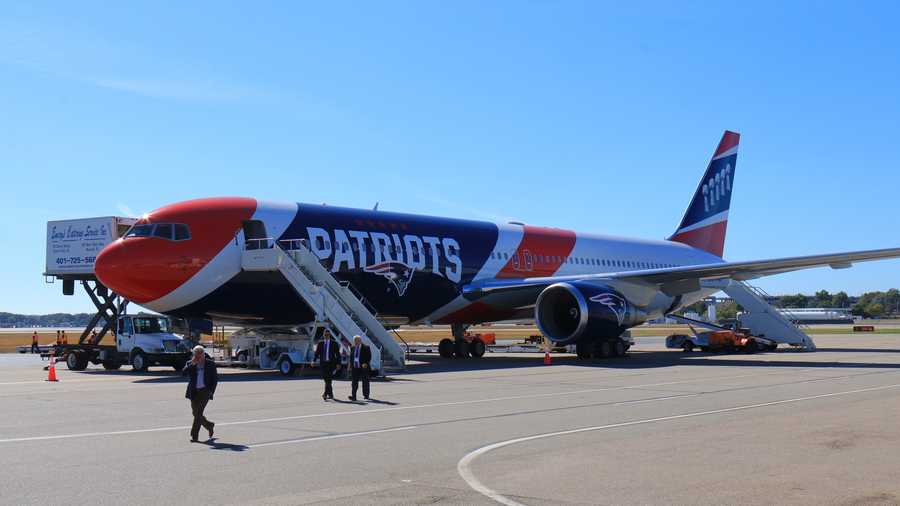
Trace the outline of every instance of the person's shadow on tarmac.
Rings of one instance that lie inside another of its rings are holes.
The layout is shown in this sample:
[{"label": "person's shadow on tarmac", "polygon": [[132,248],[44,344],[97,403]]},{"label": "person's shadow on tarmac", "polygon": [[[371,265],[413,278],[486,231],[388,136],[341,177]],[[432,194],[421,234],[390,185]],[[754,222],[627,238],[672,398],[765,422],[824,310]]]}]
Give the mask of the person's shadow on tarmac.
[{"label": "person's shadow on tarmac", "polygon": [[225,450],[239,452],[245,451],[249,449],[249,447],[245,445],[228,443],[218,442],[216,438],[212,438],[204,442],[210,449],[215,450]]}]

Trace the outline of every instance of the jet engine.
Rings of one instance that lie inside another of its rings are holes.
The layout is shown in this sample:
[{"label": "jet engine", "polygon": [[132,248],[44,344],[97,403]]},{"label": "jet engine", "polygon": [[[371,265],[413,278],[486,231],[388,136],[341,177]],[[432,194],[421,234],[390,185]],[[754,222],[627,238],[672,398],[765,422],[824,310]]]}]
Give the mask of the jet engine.
[{"label": "jet engine", "polygon": [[556,283],[544,289],[537,298],[535,309],[535,320],[542,333],[551,341],[560,345],[571,344],[585,337],[598,339],[618,337],[626,328],[634,325],[639,310],[619,293],[607,286],[581,281]]}]

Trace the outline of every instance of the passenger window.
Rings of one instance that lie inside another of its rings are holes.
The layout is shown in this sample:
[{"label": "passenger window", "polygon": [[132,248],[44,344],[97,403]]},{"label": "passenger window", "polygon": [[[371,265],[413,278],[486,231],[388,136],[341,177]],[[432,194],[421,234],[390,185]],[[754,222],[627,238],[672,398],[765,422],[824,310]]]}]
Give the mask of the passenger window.
[{"label": "passenger window", "polygon": [[190,239],[190,232],[188,226],[184,224],[176,224],[174,227],[174,240],[179,241],[186,240]]},{"label": "passenger window", "polygon": [[157,224],[153,234],[154,237],[163,238],[163,239],[172,240],[173,236],[173,228],[171,224]]}]

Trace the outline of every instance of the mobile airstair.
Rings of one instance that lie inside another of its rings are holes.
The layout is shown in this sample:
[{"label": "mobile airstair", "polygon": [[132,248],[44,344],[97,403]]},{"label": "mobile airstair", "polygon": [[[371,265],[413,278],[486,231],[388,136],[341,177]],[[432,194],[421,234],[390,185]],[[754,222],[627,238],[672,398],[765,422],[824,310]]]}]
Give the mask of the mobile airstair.
[{"label": "mobile airstair", "polygon": [[813,341],[802,328],[797,326],[791,321],[789,312],[772,307],[767,301],[768,295],[759,288],[742,281],[732,280],[722,287],[723,291],[744,308],[744,312],[739,318],[742,326],[749,328],[754,335],[760,335],[780,343],[784,343],[810,351],[814,351],[816,347]]},{"label": "mobile airstair", "polygon": [[309,248],[304,240],[275,241],[268,239],[246,239],[242,256],[242,269],[246,271],[279,271],[309,307],[315,312],[317,321],[330,321],[337,333],[352,342],[353,336],[358,335],[373,350],[371,368],[383,374],[387,370],[402,370],[405,365],[405,355],[403,349],[379,321],[374,313],[354,291],[351,285],[339,282],[329,271],[322,266],[319,259]]}]

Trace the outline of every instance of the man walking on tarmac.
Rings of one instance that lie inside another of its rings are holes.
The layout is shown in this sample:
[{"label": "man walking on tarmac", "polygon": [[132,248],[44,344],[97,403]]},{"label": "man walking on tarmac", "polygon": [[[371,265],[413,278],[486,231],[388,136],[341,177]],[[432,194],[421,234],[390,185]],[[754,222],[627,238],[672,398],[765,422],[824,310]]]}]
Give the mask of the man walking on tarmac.
[{"label": "man walking on tarmac", "polygon": [[40,351],[38,343],[38,334],[35,330],[32,335],[31,352],[32,354],[40,353]]},{"label": "man walking on tarmac", "polygon": [[350,356],[350,361],[352,385],[352,395],[348,398],[356,402],[359,382],[362,379],[362,389],[364,398],[368,401],[370,393],[370,383],[369,378],[370,370],[371,352],[370,347],[362,343],[361,336],[357,335],[354,338],[353,345]]},{"label": "man walking on tarmac", "polygon": [[188,383],[185,397],[190,400],[193,414],[193,422],[191,430],[191,442],[197,442],[201,425],[208,430],[210,440],[214,436],[214,423],[205,418],[204,411],[207,404],[213,397],[217,386],[218,378],[215,362],[205,354],[205,350],[202,346],[198,345],[192,349],[193,353],[191,360],[184,367],[182,374],[188,376]]},{"label": "man walking on tarmac", "polygon": [[341,366],[340,361],[340,346],[336,340],[334,340],[330,330],[326,328],[323,333],[323,338],[317,346],[315,353],[315,357],[319,362],[319,366],[325,385],[324,392],[322,396],[323,400],[334,399],[332,387],[332,379],[334,374],[340,371]]}]

